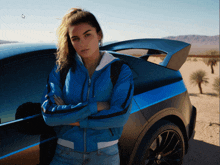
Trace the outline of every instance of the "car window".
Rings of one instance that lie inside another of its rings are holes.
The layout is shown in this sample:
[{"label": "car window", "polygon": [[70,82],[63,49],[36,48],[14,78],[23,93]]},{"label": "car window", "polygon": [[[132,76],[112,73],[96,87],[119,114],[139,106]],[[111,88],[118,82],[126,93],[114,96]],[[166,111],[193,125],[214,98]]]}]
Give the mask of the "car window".
[{"label": "car window", "polygon": [[[159,51],[155,50],[143,49],[127,49],[125,50],[120,50],[116,52],[120,53],[130,55],[137,57],[142,57],[147,61],[152,63],[157,64],[159,65],[161,61],[162,62],[166,56],[166,53]],[[151,55],[147,58],[146,58],[142,56],[148,55],[146,54]]]},{"label": "car window", "polygon": [[34,52],[16,56],[12,58],[5,60],[6,61],[1,67],[0,80],[1,84],[0,89],[0,112],[1,124],[9,121],[15,120],[16,109],[23,104],[28,102],[39,103],[46,85],[47,77],[53,67],[55,63],[55,58],[54,51],[41,51],[39,52]]}]

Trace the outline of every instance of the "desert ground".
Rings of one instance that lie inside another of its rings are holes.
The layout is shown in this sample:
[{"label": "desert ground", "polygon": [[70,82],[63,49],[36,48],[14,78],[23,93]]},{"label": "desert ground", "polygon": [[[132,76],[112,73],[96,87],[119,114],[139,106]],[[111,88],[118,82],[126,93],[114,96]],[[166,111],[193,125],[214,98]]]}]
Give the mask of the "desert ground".
[{"label": "desert ground", "polygon": [[[214,74],[211,74],[211,70],[210,66],[205,65],[205,63],[199,57],[196,62],[194,57],[192,60],[186,61],[180,69],[181,74],[182,74],[184,81],[189,93],[191,102],[197,109],[197,116],[196,123],[195,134],[194,138],[190,140],[190,146],[188,154],[184,157],[184,165],[215,165],[220,164],[220,149],[219,144],[220,140],[219,135],[220,122],[219,118],[220,114],[219,107],[219,98],[216,91],[212,89],[213,81],[215,77],[219,77],[219,63],[214,68]],[[205,94],[200,94],[198,86],[194,86],[190,84],[189,78],[191,73],[199,69],[206,70],[207,76],[209,83],[206,85],[202,85],[203,93]]]},{"label": "desert ground", "polygon": [[[214,74],[211,74],[211,67],[206,65],[201,58],[188,58],[187,60],[180,69],[184,81],[187,89],[190,96],[191,103],[197,108],[197,117],[196,122],[195,133],[194,137],[190,140],[189,145],[189,150],[187,155],[185,155],[183,165],[215,165],[220,164],[220,148],[219,144],[220,140],[219,136],[220,126],[220,122],[219,118],[220,114],[219,105],[219,97],[216,92],[213,88],[212,85],[215,77],[219,77],[219,62],[214,68]],[[204,70],[207,74],[207,76],[209,83],[205,85],[202,85],[203,94],[200,94],[198,86],[195,86],[190,83],[190,74],[200,69]],[[161,58],[155,57],[151,60],[156,63],[161,62]]]}]

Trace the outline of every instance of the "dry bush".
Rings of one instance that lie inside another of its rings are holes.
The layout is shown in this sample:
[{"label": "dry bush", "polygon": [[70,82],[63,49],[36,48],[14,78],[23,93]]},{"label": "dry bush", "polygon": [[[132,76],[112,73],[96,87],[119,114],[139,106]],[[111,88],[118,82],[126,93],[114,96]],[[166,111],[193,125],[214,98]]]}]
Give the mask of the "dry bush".
[{"label": "dry bush", "polygon": [[217,91],[217,92],[219,96],[220,88],[220,78],[218,77],[217,76],[214,80],[214,83],[212,85],[214,90]]},{"label": "dry bush", "polygon": [[159,58],[163,61],[165,58],[166,57],[161,57]]},{"label": "dry bush", "polygon": [[194,62],[198,61],[197,58],[194,58],[193,60]]},{"label": "dry bush", "polygon": [[190,61],[193,59],[191,57],[186,57],[188,58],[185,60]]},{"label": "dry bush", "polygon": [[[214,68],[213,67],[218,64],[217,63],[219,60],[219,58],[215,58],[212,57],[208,58],[203,58],[203,62],[208,66],[210,65],[211,69],[211,73],[214,74]],[[207,51],[203,54],[208,55],[219,55],[220,53],[219,51],[215,50],[211,50]]]},{"label": "dry bush", "polygon": [[203,94],[201,84],[207,84],[208,82],[208,78],[206,77],[207,73],[203,70],[198,70],[194,72],[190,75],[190,83],[194,85],[198,85],[200,92],[200,94]]}]

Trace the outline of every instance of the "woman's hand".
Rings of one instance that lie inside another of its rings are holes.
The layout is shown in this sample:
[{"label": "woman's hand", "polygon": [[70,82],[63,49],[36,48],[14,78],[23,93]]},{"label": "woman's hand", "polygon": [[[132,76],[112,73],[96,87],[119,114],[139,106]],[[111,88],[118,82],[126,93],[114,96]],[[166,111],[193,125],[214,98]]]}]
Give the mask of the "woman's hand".
[{"label": "woman's hand", "polygon": [[[110,109],[110,104],[107,102],[97,102],[97,110],[99,111],[106,110]],[[55,95],[53,95],[54,100],[57,105],[66,105],[64,101],[59,97]],[[80,126],[80,123],[78,122],[73,123],[69,124],[69,125],[76,126]]]},{"label": "woman's hand", "polygon": [[57,105],[66,105],[64,101],[59,97],[55,95],[53,95],[54,100]]},{"label": "woman's hand", "polygon": [[[110,108],[110,104],[107,102],[97,102],[97,109],[98,111],[107,110]],[[80,123],[78,122],[73,123],[69,124],[69,125],[76,126],[80,126]]]},{"label": "woman's hand", "polygon": [[[55,95],[53,95],[54,100],[57,105],[65,105],[65,102],[59,97]],[[69,124],[69,125],[76,126],[80,126],[79,122],[77,122],[73,123]]]},{"label": "woman's hand", "polygon": [[80,126],[80,123],[78,122],[73,123],[69,124],[69,125],[76,126]]},{"label": "woman's hand", "polygon": [[107,102],[97,102],[97,110],[99,111],[106,110],[110,109],[110,104]]},{"label": "woman's hand", "polygon": [[[110,109],[110,104],[107,102],[97,102],[97,110],[99,111],[106,110]],[[65,103],[59,96],[53,95],[54,100],[57,105],[67,105]]]}]

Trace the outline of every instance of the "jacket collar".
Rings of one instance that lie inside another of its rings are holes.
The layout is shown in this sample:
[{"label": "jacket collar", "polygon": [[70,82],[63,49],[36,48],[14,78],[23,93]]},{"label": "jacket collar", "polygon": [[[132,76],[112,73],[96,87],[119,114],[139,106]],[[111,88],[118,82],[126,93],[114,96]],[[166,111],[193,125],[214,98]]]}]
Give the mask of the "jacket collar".
[{"label": "jacket collar", "polygon": [[[101,51],[99,52],[104,53],[102,56],[101,60],[99,64],[96,68],[96,71],[98,71],[102,69],[109,64],[118,59],[118,58],[115,57],[111,54],[105,51]],[[77,54],[76,58],[77,56],[77,58],[80,62],[80,63],[84,65],[81,57],[79,57],[81,56]]]}]

